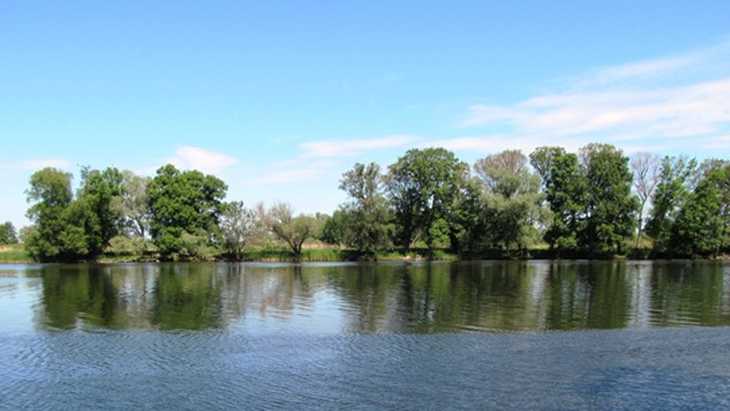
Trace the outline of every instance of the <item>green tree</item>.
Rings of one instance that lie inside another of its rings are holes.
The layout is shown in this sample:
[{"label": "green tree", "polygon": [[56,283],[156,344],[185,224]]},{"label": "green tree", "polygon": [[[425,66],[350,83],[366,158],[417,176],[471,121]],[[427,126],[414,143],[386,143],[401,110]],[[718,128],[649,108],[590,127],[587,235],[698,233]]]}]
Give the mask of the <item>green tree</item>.
[{"label": "green tree", "polygon": [[10,221],[0,225],[0,244],[5,245],[18,243],[18,240],[16,230],[14,226]]},{"label": "green tree", "polygon": [[682,208],[672,228],[670,244],[675,252],[682,255],[717,255],[728,245],[728,226],[730,226],[730,178],[730,164],[729,166],[713,168],[707,172]]},{"label": "green tree", "polygon": [[681,209],[683,209],[694,187],[698,172],[696,160],[679,157],[665,157],[661,164],[657,184],[652,199],[653,204],[645,232],[654,239],[654,249],[662,254],[669,251],[673,225]]},{"label": "green tree", "polygon": [[366,165],[358,163],[350,170],[343,174],[340,184],[340,189],[348,193],[352,201],[344,206],[342,211],[347,215],[347,223],[344,228],[342,238],[344,243],[359,253],[367,255],[374,256],[377,250],[387,247],[392,231],[386,199],[382,192],[382,182],[383,178],[380,172],[380,167],[374,163]]},{"label": "green tree", "polygon": [[242,201],[225,203],[221,217],[220,228],[222,239],[222,243],[229,256],[237,260],[241,260],[244,255],[245,248],[254,235],[257,231],[257,223],[254,211],[245,207]]},{"label": "green tree", "polygon": [[458,160],[454,154],[442,148],[429,148],[421,150],[412,149],[390,166],[385,182],[388,197],[394,210],[398,242],[407,251],[419,233],[431,251],[442,237],[444,224],[449,225],[449,231],[453,234],[453,226],[456,214],[455,206],[458,202],[460,193],[468,174],[468,165]]},{"label": "green tree", "polygon": [[34,227],[28,234],[26,240],[28,251],[35,259],[43,261],[88,259],[98,257],[108,245],[110,240],[120,232],[122,218],[120,209],[121,175],[118,170],[111,168],[102,171],[86,168],[82,169],[82,182],[75,201],[71,191],[71,174],[51,168],[46,168],[31,175],[30,187],[27,192],[29,202],[35,202],[28,210],[28,217],[34,222]]},{"label": "green tree", "polygon": [[565,149],[561,147],[549,146],[543,146],[535,149],[530,155],[530,163],[534,170],[541,178],[543,189],[546,189],[548,184],[555,160],[565,155],[566,153]]},{"label": "green tree", "polygon": [[471,256],[477,254],[489,245],[486,244],[487,223],[490,218],[484,210],[487,210],[486,197],[482,183],[476,178],[473,177],[466,180],[457,199],[451,230],[451,244],[453,251],[463,255]]},{"label": "green tree", "polygon": [[70,206],[73,200],[71,185],[72,174],[53,168],[45,168],[34,173],[30,179],[30,188],[26,191],[28,200],[32,204],[27,212],[27,216],[33,223],[33,228],[25,238],[25,245],[28,252],[34,259],[41,261],[66,260],[72,260],[88,254],[83,228],[73,219],[74,213],[70,212]]},{"label": "green tree", "polygon": [[321,234],[319,240],[329,244],[339,245],[344,244],[345,229],[349,223],[347,211],[341,208],[334,211],[333,214],[324,221]]},{"label": "green tree", "polygon": [[71,205],[69,209],[71,220],[82,226],[84,231],[86,246],[89,256],[94,257],[100,255],[108,245],[110,240],[121,232],[123,228],[122,198],[123,188],[123,174],[115,168],[108,168],[102,171],[85,168],[82,171],[82,183],[77,198]]},{"label": "green tree", "polygon": [[286,243],[290,248],[293,255],[297,258],[301,257],[304,242],[309,239],[318,237],[320,230],[320,221],[313,216],[301,215],[295,217],[291,208],[288,204],[282,203],[277,203],[270,209],[269,214],[270,227],[275,236]]},{"label": "green tree", "polygon": [[[150,214],[150,232],[155,243],[162,255],[169,258],[181,255],[183,251],[192,249],[185,244],[200,245],[201,239],[209,244],[213,244],[219,229],[218,225],[224,208],[222,201],[227,191],[227,185],[216,177],[196,171],[180,171],[172,165],[167,165],[160,168],[155,176],[149,184],[147,191]],[[199,238],[192,242],[191,236]]]},{"label": "green tree", "polygon": [[544,174],[545,193],[552,215],[552,220],[544,236],[545,240],[553,250],[562,251],[574,249],[578,246],[577,236],[583,228],[588,198],[587,199],[588,182],[580,167],[577,156],[572,153],[567,153],[563,151],[551,157],[549,168]]},{"label": "green tree", "polygon": [[581,155],[585,169],[588,192],[586,213],[587,217],[586,224],[582,233],[579,237],[579,245],[593,252],[606,253],[620,253],[624,251],[626,239],[631,237],[634,231],[639,201],[632,193],[631,188],[633,176],[629,168],[629,160],[622,151],[611,145],[603,144],[591,144],[581,149]]}]

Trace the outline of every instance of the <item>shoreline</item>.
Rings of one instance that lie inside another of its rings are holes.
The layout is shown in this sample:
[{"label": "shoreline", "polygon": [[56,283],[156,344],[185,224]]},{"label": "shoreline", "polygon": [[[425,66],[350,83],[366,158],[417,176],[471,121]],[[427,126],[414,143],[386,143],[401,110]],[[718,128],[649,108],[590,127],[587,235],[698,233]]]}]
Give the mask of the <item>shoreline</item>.
[{"label": "shoreline", "polygon": [[328,248],[305,249],[300,257],[296,257],[286,250],[258,250],[247,252],[242,259],[234,259],[219,255],[206,259],[162,259],[158,254],[142,255],[103,255],[93,260],[71,261],[58,260],[50,261],[35,261],[22,248],[17,246],[0,250],[0,264],[27,264],[42,263],[46,264],[83,263],[113,264],[128,263],[202,262],[249,262],[272,263],[343,262],[448,262],[485,260],[500,261],[525,261],[534,260],[557,261],[632,261],[691,260],[730,261],[730,254],[725,253],[718,256],[678,256],[653,254],[647,250],[634,250],[626,255],[600,255],[584,252],[558,253],[545,249],[531,249],[518,254],[495,250],[478,254],[460,255],[441,250],[430,253],[422,249],[413,250],[404,254],[397,250],[379,253],[374,257],[363,258],[351,250]]}]

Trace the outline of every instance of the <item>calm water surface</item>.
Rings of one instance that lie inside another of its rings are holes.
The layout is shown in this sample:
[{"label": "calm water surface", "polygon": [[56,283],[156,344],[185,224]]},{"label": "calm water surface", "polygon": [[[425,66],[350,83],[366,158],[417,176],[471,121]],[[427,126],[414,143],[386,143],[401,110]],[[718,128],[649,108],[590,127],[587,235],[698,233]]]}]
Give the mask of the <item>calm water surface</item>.
[{"label": "calm water surface", "polygon": [[420,264],[260,264],[0,265],[0,407],[10,409],[78,409],[383,408],[416,409],[432,408],[663,409],[671,408],[728,409],[730,397],[730,264],[715,262],[476,262]]}]

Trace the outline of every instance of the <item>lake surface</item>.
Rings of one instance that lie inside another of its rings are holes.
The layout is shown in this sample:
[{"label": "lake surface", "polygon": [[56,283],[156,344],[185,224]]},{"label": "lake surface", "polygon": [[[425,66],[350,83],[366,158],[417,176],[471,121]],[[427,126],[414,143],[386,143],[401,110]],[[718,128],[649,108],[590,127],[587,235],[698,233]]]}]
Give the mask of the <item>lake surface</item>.
[{"label": "lake surface", "polygon": [[412,409],[536,408],[553,409],[669,409],[673,408],[728,409],[730,400],[730,264],[717,262],[533,262],[506,262],[338,264],[132,264],[110,265],[0,265],[0,409],[230,409],[293,408],[360,409],[383,408]]}]

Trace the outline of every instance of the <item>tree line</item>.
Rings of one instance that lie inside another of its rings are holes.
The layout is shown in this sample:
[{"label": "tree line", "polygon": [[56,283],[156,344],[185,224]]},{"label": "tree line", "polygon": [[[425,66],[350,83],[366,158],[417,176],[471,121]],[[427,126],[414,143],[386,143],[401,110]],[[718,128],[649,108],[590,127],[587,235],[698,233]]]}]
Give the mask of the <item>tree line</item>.
[{"label": "tree line", "polygon": [[559,147],[539,147],[528,156],[515,149],[483,157],[470,167],[445,148],[411,149],[384,170],[377,164],[357,164],[343,174],[339,187],[349,198],[332,214],[295,214],[289,204],[248,207],[237,201],[226,201],[227,185],[217,177],[168,165],[161,167],[151,179],[113,168],[102,170],[82,169],[80,187],[73,193],[71,174],[48,167],[31,175],[27,196],[31,205],[27,214],[33,224],[21,236],[28,252],[39,261],[91,260],[110,250],[157,255],[162,259],[194,259],[221,256],[240,261],[252,244],[282,244],[296,257],[301,255],[306,241],[315,240],[345,248],[358,258],[376,258],[381,251],[396,250],[407,254],[415,246],[428,254],[445,249],[465,257],[481,258],[496,250],[504,255],[529,256],[532,249],[545,248],[555,257],[624,255],[642,249],[656,256],[716,256],[730,249],[730,162],[723,160],[698,161],[682,157],[659,158],[643,152],[630,158],[617,148],[606,144],[590,144],[573,153]]}]

